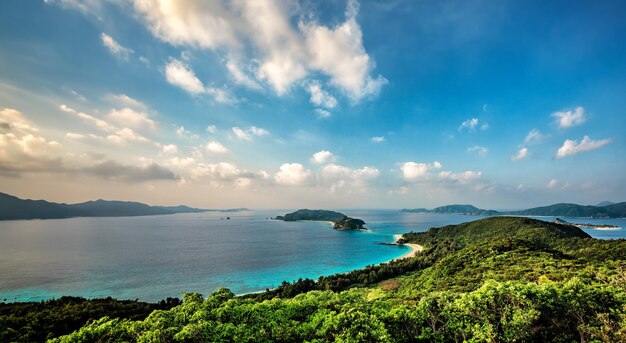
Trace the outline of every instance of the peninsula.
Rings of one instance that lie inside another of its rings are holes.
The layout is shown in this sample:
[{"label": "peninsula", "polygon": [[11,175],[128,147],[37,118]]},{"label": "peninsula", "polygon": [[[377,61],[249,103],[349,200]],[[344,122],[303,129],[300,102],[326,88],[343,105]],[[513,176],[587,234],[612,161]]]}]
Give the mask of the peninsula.
[{"label": "peninsula", "polygon": [[332,223],[334,229],[343,231],[350,230],[368,230],[364,227],[365,223],[363,220],[349,217],[342,213],[328,210],[317,210],[301,209],[294,212],[288,213],[283,216],[278,216],[274,218],[275,220],[290,221],[324,221]]}]

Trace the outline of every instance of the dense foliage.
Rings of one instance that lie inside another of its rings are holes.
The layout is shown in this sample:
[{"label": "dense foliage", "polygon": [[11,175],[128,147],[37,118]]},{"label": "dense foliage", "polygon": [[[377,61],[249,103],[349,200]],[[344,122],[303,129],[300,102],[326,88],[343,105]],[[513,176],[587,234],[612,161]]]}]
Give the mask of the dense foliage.
[{"label": "dense foliage", "polygon": [[0,303],[0,342],[38,342],[72,332],[91,321],[106,316],[125,318],[132,320],[141,320],[145,318],[153,311],[158,309],[163,310],[169,309],[180,304],[180,300],[176,298],[169,298],[158,303],[154,304],[130,300],[118,300],[110,298],[89,300],[78,297],[62,297],[58,299],[40,302]]},{"label": "dense foliage", "polygon": [[169,310],[157,310],[142,320],[109,316],[92,322],[72,334],[58,338],[53,342],[121,342],[128,341],[151,342],[354,342],[519,342],[530,341],[573,342],[626,342],[626,240],[593,240],[578,228],[524,218],[497,217],[402,236],[405,241],[423,245],[426,249],[415,257],[396,261],[348,273],[284,284],[275,290],[238,298],[223,288],[205,299],[197,293],[184,294],[184,303]]},{"label": "dense foliage", "polygon": [[342,213],[333,211],[325,210],[317,210],[301,209],[294,212],[288,213],[283,216],[277,216],[275,219],[279,220],[290,221],[308,220],[317,221],[336,221],[346,216]]}]

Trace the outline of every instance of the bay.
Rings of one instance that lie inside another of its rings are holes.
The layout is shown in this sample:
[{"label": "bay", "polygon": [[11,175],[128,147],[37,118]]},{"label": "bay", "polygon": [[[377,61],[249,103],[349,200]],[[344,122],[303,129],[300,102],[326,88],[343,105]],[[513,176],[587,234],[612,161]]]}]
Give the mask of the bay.
[{"label": "bay", "polygon": [[[235,213],[207,213],[136,217],[100,218],[77,218],[53,220],[0,221],[0,301],[36,301],[68,295],[88,297],[108,297],[154,301],[169,297],[180,297],[183,291],[207,294],[224,286],[238,294],[260,291],[278,286],[283,280],[290,281],[349,271],[397,258],[409,251],[406,247],[376,244],[393,242],[393,235],[480,219],[481,217],[447,214],[406,213],[393,210],[360,210],[341,210],[350,216],[365,220],[370,230],[365,232],[336,231],[326,222],[285,222],[268,220],[290,210],[250,211]],[[605,231],[584,229],[596,238],[624,238],[626,230]],[[581,218],[579,222],[626,226],[625,219],[594,220]]]}]

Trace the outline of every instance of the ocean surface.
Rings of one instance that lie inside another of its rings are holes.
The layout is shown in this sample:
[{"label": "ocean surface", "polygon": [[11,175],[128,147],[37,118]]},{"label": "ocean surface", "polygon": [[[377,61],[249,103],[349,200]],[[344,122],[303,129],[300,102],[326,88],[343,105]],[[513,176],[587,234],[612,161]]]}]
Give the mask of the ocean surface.
[{"label": "ocean surface", "polygon": [[[408,252],[408,247],[375,244],[394,241],[393,235],[479,219],[482,217],[448,214],[405,213],[393,210],[341,210],[348,215],[365,220],[370,232],[334,231],[327,222],[284,222],[268,220],[289,210],[249,211],[237,213],[210,213],[135,217],[5,221],[0,222],[0,301],[32,301],[56,298],[65,295],[158,301],[167,297],[181,297],[182,292],[197,292],[207,295],[221,287],[226,287],[238,294],[261,291],[278,286],[284,280],[291,281],[301,278],[313,278],[356,269],[394,259]],[[626,219],[569,219],[570,222],[619,225],[625,229],[612,231],[585,229],[592,237],[607,239],[626,238]],[[552,220],[551,216],[537,219]]]}]

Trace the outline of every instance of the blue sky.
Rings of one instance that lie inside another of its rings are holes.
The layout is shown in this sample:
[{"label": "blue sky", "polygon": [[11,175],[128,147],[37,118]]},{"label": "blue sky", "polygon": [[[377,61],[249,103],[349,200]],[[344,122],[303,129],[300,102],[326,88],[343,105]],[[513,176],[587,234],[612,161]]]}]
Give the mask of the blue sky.
[{"label": "blue sky", "polygon": [[626,23],[620,14],[626,12],[624,1],[582,2],[560,1],[237,1],[65,0],[27,1],[8,0],[0,4],[0,190],[23,197],[75,202],[98,198],[142,201],[153,204],[186,204],[203,207],[295,208],[300,207],[430,207],[452,203],[469,203],[488,208],[517,208],[560,202],[592,204],[604,200],[623,201],[626,188],[624,152],[626,120]]}]

